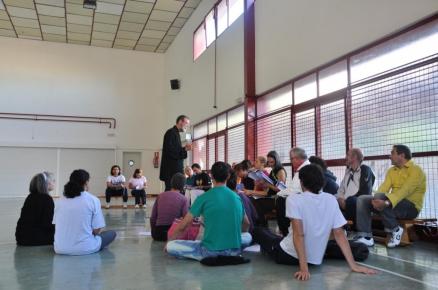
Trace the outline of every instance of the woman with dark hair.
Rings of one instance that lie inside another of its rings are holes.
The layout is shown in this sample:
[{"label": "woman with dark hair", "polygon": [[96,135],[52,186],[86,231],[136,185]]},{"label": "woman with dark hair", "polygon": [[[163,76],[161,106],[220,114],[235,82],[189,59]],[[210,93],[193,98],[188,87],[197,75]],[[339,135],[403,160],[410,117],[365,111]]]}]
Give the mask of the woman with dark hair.
[{"label": "woman with dark hair", "polygon": [[249,225],[248,232],[252,233],[253,230],[255,225],[255,222],[258,218],[257,212],[254,206],[249,197],[244,194],[243,192],[239,192],[237,189],[237,183],[238,177],[235,171],[230,167],[230,173],[229,177],[226,182],[226,186],[233,191],[237,193],[237,195],[241,198],[244,208],[244,209],[249,221]]},{"label": "woman with dark hair", "polygon": [[87,191],[90,177],[88,172],[79,168],[71,173],[69,181],[64,187],[64,197],[57,201],[53,221],[55,228],[54,249],[57,254],[74,255],[84,255],[98,252],[110,244],[115,239],[116,235],[115,231],[101,231],[105,226],[105,221],[101,209],[101,205],[99,199]]},{"label": "woman with dark hair", "polygon": [[127,208],[128,194],[125,183],[126,181],[125,177],[121,174],[121,170],[120,166],[116,165],[111,166],[110,174],[106,181],[107,188],[105,192],[106,200],[106,208],[109,209],[110,207],[110,203],[112,195],[113,196],[122,196],[123,198],[123,208]]},{"label": "woman with dark hair", "polygon": [[184,217],[188,210],[188,203],[187,198],[180,193],[183,192],[186,181],[185,175],[181,173],[175,173],[171,180],[171,190],[161,193],[157,198],[154,204],[150,218],[150,222],[152,238],[157,241],[167,241],[167,233],[175,219],[178,218]]},{"label": "woman with dark hair", "polygon": [[135,208],[139,208],[140,207],[145,208],[146,206],[146,193],[145,189],[147,186],[147,181],[146,177],[143,176],[143,171],[140,169],[136,169],[132,177],[129,181],[129,188],[132,189],[132,195],[134,195],[135,199]]},{"label": "woman with dark hair", "polygon": [[[263,226],[267,226],[267,221],[265,218],[265,214],[272,212],[275,208],[275,198],[276,194],[280,191],[276,186],[269,183],[265,182],[267,192],[264,198],[258,199],[254,199],[254,206],[256,207],[259,219],[258,220],[258,224]],[[281,160],[279,154],[275,151],[270,151],[267,155],[267,166],[271,168],[271,173],[270,171],[269,177],[275,185],[279,182],[286,184],[286,171],[282,165]]]},{"label": "woman with dark hair", "polygon": [[372,274],[376,273],[375,271],[358,265],[354,260],[349,244],[344,233],[343,227],[346,223],[337,203],[336,198],[332,195],[321,191],[325,181],[323,173],[320,167],[314,164],[307,165],[300,169],[299,176],[303,192],[289,195],[286,202],[286,215],[290,220],[290,230],[288,236],[283,238],[274,234],[267,229],[263,228],[256,228],[254,232],[254,241],[260,244],[261,248],[269,254],[278,264],[295,265],[299,265],[299,270],[293,276],[299,280],[308,280],[310,276],[308,264],[317,265],[321,265],[326,249],[330,234],[333,233],[335,239],[352,271],[368,274]]},{"label": "woman with dark hair", "polygon": [[339,186],[336,182],[336,177],[328,168],[326,163],[323,159],[316,156],[312,156],[308,159],[310,163],[319,165],[322,169],[325,177],[326,182],[323,188],[323,191],[334,195],[338,193]]},{"label": "woman with dark hair", "polygon": [[28,246],[51,245],[53,242],[55,229],[52,223],[54,210],[54,203],[52,198],[49,194],[55,187],[55,180],[53,174],[48,172],[43,172],[34,176],[30,182],[29,191],[30,193],[27,197],[22,208],[20,217],[17,223],[15,235],[16,237],[17,245]]}]

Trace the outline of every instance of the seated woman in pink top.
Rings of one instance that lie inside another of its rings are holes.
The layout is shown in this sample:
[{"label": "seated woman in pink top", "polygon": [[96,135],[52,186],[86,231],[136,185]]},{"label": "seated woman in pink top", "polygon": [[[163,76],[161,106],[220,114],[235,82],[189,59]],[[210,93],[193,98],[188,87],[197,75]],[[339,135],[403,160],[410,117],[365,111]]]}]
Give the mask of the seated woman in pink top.
[{"label": "seated woman in pink top", "polygon": [[176,173],[171,180],[171,190],[160,194],[155,201],[150,219],[150,222],[152,238],[157,241],[167,241],[167,233],[175,218],[180,218],[185,216],[188,210],[188,202],[185,196],[181,194],[184,190],[186,179],[184,175],[180,173]]}]

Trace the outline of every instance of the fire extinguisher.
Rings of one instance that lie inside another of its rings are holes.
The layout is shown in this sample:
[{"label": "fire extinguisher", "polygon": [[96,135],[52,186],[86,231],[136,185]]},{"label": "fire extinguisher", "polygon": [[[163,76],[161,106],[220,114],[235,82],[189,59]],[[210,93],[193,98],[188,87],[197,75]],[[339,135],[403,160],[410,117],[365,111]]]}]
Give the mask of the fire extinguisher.
[{"label": "fire extinguisher", "polygon": [[153,161],[154,168],[159,168],[159,152],[154,152],[154,156]]}]

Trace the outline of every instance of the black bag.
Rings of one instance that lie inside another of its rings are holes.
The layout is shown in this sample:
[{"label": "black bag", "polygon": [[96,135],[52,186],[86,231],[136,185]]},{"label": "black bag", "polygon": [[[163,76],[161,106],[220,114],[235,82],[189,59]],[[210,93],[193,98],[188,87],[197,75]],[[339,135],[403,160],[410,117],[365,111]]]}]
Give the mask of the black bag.
[{"label": "black bag", "polygon": [[[355,261],[363,261],[367,259],[369,254],[369,250],[367,246],[359,242],[353,241],[349,241],[350,247]],[[329,241],[328,242],[327,247],[324,258],[329,259],[345,259],[340,247],[338,245],[335,240],[331,240]]]},{"label": "black bag", "polygon": [[234,265],[245,264],[250,262],[250,260],[241,256],[224,256],[218,255],[220,256],[203,258],[200,262],[202,264],[208,266],[219,266]]}]

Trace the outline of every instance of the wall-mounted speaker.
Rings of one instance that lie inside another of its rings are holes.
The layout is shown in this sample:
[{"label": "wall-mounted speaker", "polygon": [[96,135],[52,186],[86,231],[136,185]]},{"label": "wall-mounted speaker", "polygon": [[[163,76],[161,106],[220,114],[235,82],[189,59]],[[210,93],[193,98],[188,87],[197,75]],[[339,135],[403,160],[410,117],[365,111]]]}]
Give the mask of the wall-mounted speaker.
[{"label": "wall-mounted speaker", "polygon": [[180,81],[177,79],[174,79],[170,80],[170,85],[172,90],[176,90],[180,89]]}]

